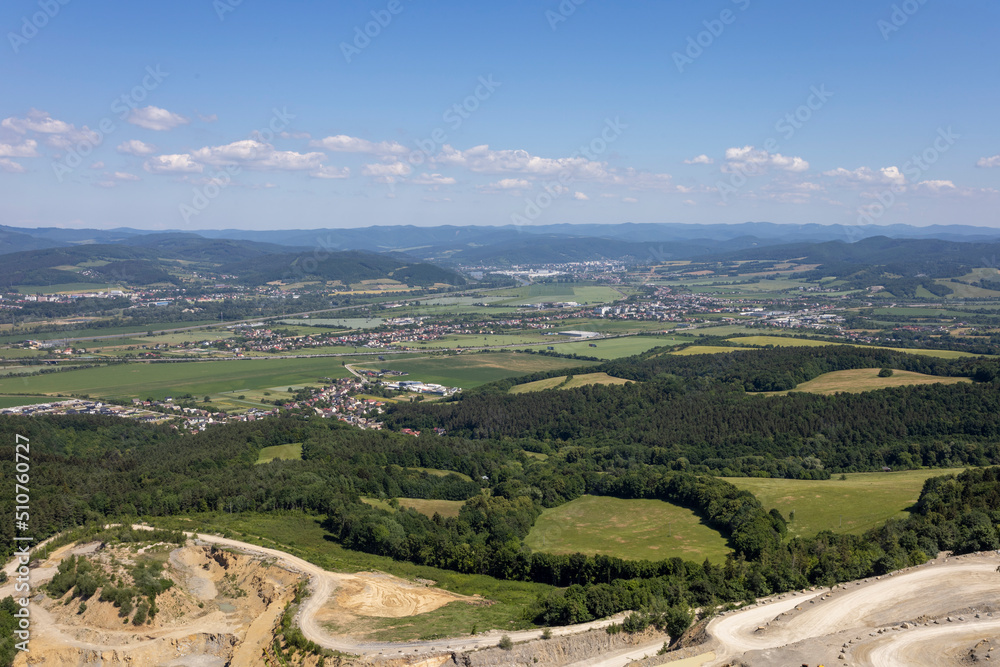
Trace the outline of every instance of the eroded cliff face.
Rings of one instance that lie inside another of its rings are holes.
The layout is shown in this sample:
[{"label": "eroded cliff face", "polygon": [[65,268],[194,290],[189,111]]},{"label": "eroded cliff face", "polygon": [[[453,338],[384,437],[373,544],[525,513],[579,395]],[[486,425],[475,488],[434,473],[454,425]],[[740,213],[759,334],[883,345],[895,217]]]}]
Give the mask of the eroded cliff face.
[{"label": "eroded cliff face", "polygon": [[547,640],[541,639],[514,645],[511,651],[495,648],[456,654],[447,662],[443,663],[443,667],[523,667],[527,665],[542,665],[546,667],[559,667],[590,659],[599,656],[658,641],[668,641],[669,637],[665,634],[652,629],[632,635],[622,633],[611,635],[601,628],[577,635],[554,638]]}]

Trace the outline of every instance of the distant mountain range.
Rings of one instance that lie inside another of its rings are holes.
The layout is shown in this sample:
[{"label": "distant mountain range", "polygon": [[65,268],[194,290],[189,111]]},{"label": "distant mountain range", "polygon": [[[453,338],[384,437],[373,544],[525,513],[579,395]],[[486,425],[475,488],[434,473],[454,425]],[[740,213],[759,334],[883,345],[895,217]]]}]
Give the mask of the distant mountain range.
[{"label": "distant mountain range", "polygon": [[[1000,229],[957,225],[938,225],[929,227],[792,224],[749,222],[738,224],[606,224],[515,226],[379,226],[347,229],[207,230],[196,232],[151,232],[130,228],[104,230],[0,227],[0,254],[50,248],[105,244],[153,247],[160,241],[176,246],[181,238],[187,239],[189,253],[205,239],[243,241],[270,246],[267,253],[276,252],[279,246],[323,252],[357,250],[379,253],[404,253],[406,262],[415,260],[444,264],[512,264],[609,259],[637,262],[686,258],[707,254],[798,243],[851,242],[878,236],[900,239],[932,239],[960,242],[1000,241]],[[205,252],[223,251],[225,246],[205,245]]]}]

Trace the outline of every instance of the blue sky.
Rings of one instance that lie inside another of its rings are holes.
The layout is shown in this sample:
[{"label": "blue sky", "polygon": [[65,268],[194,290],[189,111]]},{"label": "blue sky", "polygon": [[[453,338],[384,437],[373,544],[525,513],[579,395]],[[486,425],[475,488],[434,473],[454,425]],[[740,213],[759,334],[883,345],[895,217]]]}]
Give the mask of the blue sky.
[{"label": "blue sky", "polygon": [[158,229],[354,227],[375,224],[530,224],[620,222],[728,222],[969,224],[1000,227],[1000,42],[995,38],[1000,6],[993,0],[844,0],[836,2],[546,0],[494,3],[406,0],[339,1],[181,0],[164,3],[5,0],[0,12],[0,223],[14,226],[129,227]]}]

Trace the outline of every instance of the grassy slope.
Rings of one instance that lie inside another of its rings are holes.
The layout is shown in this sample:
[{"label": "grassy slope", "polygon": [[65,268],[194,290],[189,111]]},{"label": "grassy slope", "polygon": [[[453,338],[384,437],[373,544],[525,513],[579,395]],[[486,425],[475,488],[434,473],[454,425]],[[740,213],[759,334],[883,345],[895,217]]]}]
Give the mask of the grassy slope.
[{"label": "grassy slope", "polygon": [[595,384],[603,384],[618,385],[625,384],[628,380],[611,376],[603,372],[578,375],[574,375],[572,380],[563,385],[568,376],[563,376],[541,380],[512,387],[509,393],[524,393],[543,390],[558,387],[562,389],[566,389]]},{"label": "grassy slope", "polygon": [[905,510],[917,501],[925,479],[956,472],[961,470],[928,469],[887,473],[850,473],[845,480],[803,480],[740,478],[727,478],[729,482],[756,495],[767,509],[777,508],[787,520],[791,511],[795,512],[794,520],[789,523],[789,534],[794,537],[810,537],[822,530],[858,534],[882,524],[891,517],[906,516]]},{"label": "grassy slope", "polygon": [[715,530],[705,525],[692,511],[658,500],[626,500],[608,497],[584,496],[569,503],[543,511],[525,541],[526,545],[535,550],[559,553],[605,554],[630,559],[662,560],[673,556],[700,562],[707,558],[715,562],[722,562],[729,551],[724,538]]},{"label": "grassy slope", "polygon": [[[891,387],[942,383],[947,384],[970,382],[969,378],[933,376],[914,372],[897,370],[889,377],[878,377],[879,369],[855,369],[827,373],[797,386],[795,391],[823,394],[831,394],[839,392],[847,392],[854,393]],[[781,394],[788,392],[775,392]]]}]

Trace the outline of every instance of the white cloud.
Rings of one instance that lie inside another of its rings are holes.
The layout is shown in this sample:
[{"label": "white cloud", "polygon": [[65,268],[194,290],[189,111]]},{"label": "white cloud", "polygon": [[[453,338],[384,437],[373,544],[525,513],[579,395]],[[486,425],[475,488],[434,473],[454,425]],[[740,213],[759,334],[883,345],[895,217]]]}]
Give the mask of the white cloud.
[{"label": "white cloud", "polygon": [[404,146],[396,142],[385,141],[376,143],[363,139],[344,135],[337,135],[310,142],[310,146],[337,152],[359,153],[383,156],[398,156],[407,154],[409,150]]},{"label": "white cloud", "polygon": [[9,117],[0,122],[0,126],[10,129],[20,134],[24,134],[28,131],[45,134],[64,134],[73,130],[74,126],[68,123],[54,119],[46,112],[35,109],[31,109],[24,118]]},{"label": "white cloud", "polygon": [[294,171],[311,170],[315,173],[326,174],[319,177],[332,177],[333,171],[323,171],[322,161],[325,157],[324,153],[314,152],[304,154],[291,151],[277,151],[273,145],[250,139],[247,139],[220,146],[208,146],[183,154],[154,156],[146,161],[144,168],[152,173],[186,173],[203,172],[205,165],[218,167],[234,165],[257,171]]},{"label": "white cloud", "polygon": [[532,186],[531,182],[525,179],[517,179],[510,178],[506,179],[502,179],[489,185],[489,187],[501,190],[528,189]]},{"label": "white cloud", "polygon": [[310,173],[310,176],[323,179],[341,179],[348,178],[350,174],[350,169],[346,167],[342,168],[330,166],[324,166]]},{"label": "white cloud", "polygon": [[141,179],[137,176],[133,174],[125,172],[114,172],[113,176],[116,180],[123,181],[140,181]]},{"label": "white cloud", "polygon": [[588,201],[590,199],[589,198],[585,193],[577,191],[573,195],[576,200],[584,201]]},{"label": "white cloud", "polygon": [[198,162],[215,166],[222,166],[235,163],[250,169],[261,170],[292,171],[320,169],[325,155],[319,152],[299,153],[292,151],[278,151],[270,144],[250,139],[245,139],[224,145],[197,149],[191,153],[191,157]]},{"label": "white cloud", "polygon": [[208,123],[217,122],[218,118],[217,114],[203,115],[199,114],[198,116],[199,120],[203,122]]},{"label": "white cloud", "polygon": [[1000,167],[1000,154],[994,156],[981,158],[977,163],[977,167],[984,168],[991,168]]},{"label": "white cloud", "polygon": [[145,143],[140,140],[132,139],[119,144],[116,149],[119,153],[137,156],[145,156],[154,153],[156,149],[153,145]]},{"label": "white cloud", "polygon": [[881,184],[901,186],[905,185],[906,181],[905,177],[896,166],[882,168],[876,171],[868,167],[861,167],[854,170],[848,170],[844,168],[839,168],[824,172],[823,175],[854,183],[869,184]]},{"label": "white cloud", "polygon": [[706,155],[703,154],[688,160],[684,160],[684,163],[689,165],[702,164],[709,165],[714,164],[714,160]]},{"label": "white cloud", "polygon": [[695,206],[696,202],[693,200],[687,199],[689,200],[684,200],[682,203],[687,206]]},{"label": "white cloud", "polygon": [[393,183],[411,173],[412,169],[409,165],[400,161],[393,161],[395,162],[367,164],[362,167],[362,174],[373,177],[377,182],[386,183]]},{"label": "white cloud", "polygon": [[946,190],[955,190],[957,189],[954,183],[949,180],[926,180],[918,183],[916,186],[927,189],[933,192],[940,192]]},{"label": "white cloud", "polygon": [[0,171],[11,173],[24,173],[26,170],[24,166],[14,161],[7,158],[0,158]]},{"label": "white cloud", "polygon": [[412,179],[411,182],[418,185],[440,186],[447,185],[453,185],[457,182],[455,178],[443,176],[442,174],[436,173],[423,173]]},{"label": "white cloud", "polygon": [[96,170],[105,168],[105,163],[102,161],[98,161],[93,163],[90,167],[92,169]]},{"label": "white cloud", "polygon": [[37,151],[37,142],[31,139],[27,139],[19,144],[10,144],[0,143],[0,157],[36,157],[39,155]]},{"label": "white cloud", "polygon": [[759,149],[749,145],[742,147],[735,147],[727,149],[725,155],[727,163],[722,167],[724,172],[736,172],[753,173],[771,167],[794,173],[799,173],[808,170],[810,164],[801,157],[785,156],[778,153],[770,153],[763,149]]},{"label": "white cloud", "polygon": [[162,155],[149,158],[144,164],[144,169],[149,172],[154,174],[175,173],[199,173],[203,171],[204,167],[192,160],[190,155],[186,154],[175,154],[171,155]]},{"label": "white cloud", "polygon": [[190,122],[188,119],[180,115],[158,107],[152,106],[133,109],[127,118],[127,122],[148,129],[158,131],[166,131]]},{"label": "white cloud", "polygon": [[638,199],[631,197],[627,197],[622,199],[623,202],[628,203],[637,203]]},{"label": "white cloud", "polygon": [[35,109],[31,109],[24,118],[10,117],[0,120],[0,126],[22,135],[31,132],[44,135],[46,144],[56,148],[65,150],[81,144],[88,144],[92,147],[100,144],[101,136],[85,126],[79,129],[72,124],[52,118],[49,113]]}]

